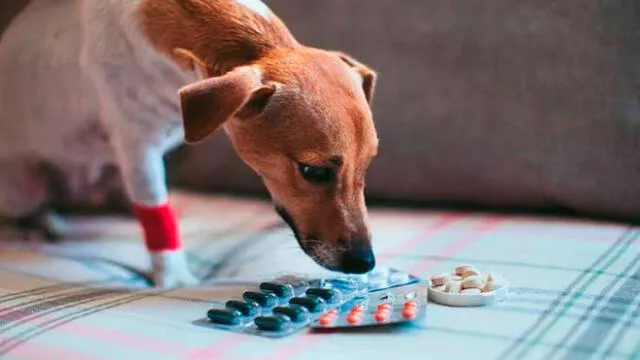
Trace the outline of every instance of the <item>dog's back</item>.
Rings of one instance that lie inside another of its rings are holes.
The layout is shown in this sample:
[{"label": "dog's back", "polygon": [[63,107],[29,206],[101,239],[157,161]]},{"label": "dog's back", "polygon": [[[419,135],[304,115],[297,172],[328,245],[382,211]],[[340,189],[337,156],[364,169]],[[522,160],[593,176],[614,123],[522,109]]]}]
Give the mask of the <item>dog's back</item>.
[{"label": "dog's back", "polygon": [[0,157],[12,157],[23,154],[27,151],[41,155],[53,156],[63,147],[61,142],[68,141],[69,131],[78,124],[72,124],[85,118],[94,100],[82,80],[82,74],[79,68],[80,24],[76,1],[72,0],[55,0],[51,1],[35,1],[16,17],[5,33],[0,43],[0,107],[3,111],[0,115]]}]

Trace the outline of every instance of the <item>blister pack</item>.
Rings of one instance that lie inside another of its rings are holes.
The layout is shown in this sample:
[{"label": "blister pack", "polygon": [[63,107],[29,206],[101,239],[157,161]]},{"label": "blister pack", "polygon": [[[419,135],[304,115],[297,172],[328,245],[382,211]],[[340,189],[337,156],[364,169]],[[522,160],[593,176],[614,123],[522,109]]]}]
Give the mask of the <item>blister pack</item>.
[{"label": "blister pack", "polygon": [[396,269],[380,268],[366,275],[350,276],[343,275],[330,278],[309,278],[298,275],[283,275],[271,280],[260,283],[258,287],[244,291],[241,299],[231,299],[224,304],[210,309],[207,313],[207,318],[196,321],[199,325],[236,332],[269,337],[281,337],[289,335],[306,327],[347,327],[377,325],[418,320],[425,312],[427,283],[411,275]]}]

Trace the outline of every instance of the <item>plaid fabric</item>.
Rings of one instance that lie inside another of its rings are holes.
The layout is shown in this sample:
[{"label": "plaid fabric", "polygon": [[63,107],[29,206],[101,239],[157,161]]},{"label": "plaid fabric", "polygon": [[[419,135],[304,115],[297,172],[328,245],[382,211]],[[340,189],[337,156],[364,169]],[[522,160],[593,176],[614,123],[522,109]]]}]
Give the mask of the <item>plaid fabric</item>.
[{"label": "plaid fabric", "polygon": [[448,213],[422,211],[372,210],[371,217],[379,262],[425,276],[445,271],[460,263],[475,263],[481,270],[502,272],[511,283],[511,298],[497,305],[479,308],[451,308],[430,303],[426,322],[414,327],[323,333],[305,332],[279,340],[258,338],[202,328],[193,324],[211,305],[239,295],[246,286],[285,271],[316,273],[322,272],[299,250],[288,230],[282,228],[268,203],[220,197],[203,197],[180,192],[173,195],[173,201],[181,213],[183,230],[194,272],[208,281],[198,289],[167,291],[150,290],[143,274],[149,269],[136,223],[130,218],[73,219],[73,238],[57,245],[15,240],[15,235],[5,234],[0,245],[0,357],[4,359],[357,359],[385,359],[413,356],[436,359],[640,359],[640,230],[619,224],[484,214]]}]

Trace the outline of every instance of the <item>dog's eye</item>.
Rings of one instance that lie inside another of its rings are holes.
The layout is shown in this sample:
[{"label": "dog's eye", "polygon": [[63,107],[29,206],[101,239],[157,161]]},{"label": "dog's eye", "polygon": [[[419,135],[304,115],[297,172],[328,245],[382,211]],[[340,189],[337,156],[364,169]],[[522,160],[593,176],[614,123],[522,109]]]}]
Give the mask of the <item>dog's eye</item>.
[{"label": "dog's eye", "polygon": [[335,173],[333,168],[328,167],[316,166],[312,166],[304,164],[299,164],[298,167],[301,174],[304,179],[310,182],[317,183],[327,183],[335,179]]}]

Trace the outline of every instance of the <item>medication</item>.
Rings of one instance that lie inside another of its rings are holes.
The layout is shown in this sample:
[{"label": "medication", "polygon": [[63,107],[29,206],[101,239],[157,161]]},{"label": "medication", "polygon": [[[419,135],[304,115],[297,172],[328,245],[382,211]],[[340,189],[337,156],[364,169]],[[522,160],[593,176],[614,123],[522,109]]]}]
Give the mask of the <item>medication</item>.
[{"label": "medication", "polygon": [[280,337],[289,335],[306,328],[335,328],[378,325],[418,321],[426,314],[426,300],[428,283],[401,271],[393,269],[378,269],[369,282],[363,282],[361,276],[339,275],[334,278],[310,278],[303,276],[282,276],[275,279],[258,283],[255,289],[248,289],[242,293],[242,299],[232,299],[209,310],[204,319],[198,320],[195,324],[210,328],[267,337]]},{"label": "medication", "polygon": [[279,306],[272,309],[272,311],[274,314],[286,316],[288,318],[293,322],[299,322],[305,320],[308,315],[309,311],[305,308],[301,306],[297,305],[292,305],[290,306]]},{"label": "medication", "polygon": [[324,309],[325,302],[322,298],[314,296],[307,296],[303,297],[295,297],[290,299],[289,303],[301,306],[305,308],[311,312],[318,312]]},{"label": "medication", "polygon": [[463,295],[475,295],[480,294],[482,293],[481,289],[477,288],[466,288],[468,289],[463,289],[460,293]]},{"label": "medication", "polygon": [[268,292],[245,291],[242,296],[245,301],[250,302],[254,302],[258,304],[262,308],[274,306],[278,302],[278,298],[275,294]]},{"label": "medication", "polygon": [[308,288],[305,293],[312,296],[317,296],[321,298],[325,301],[329,303],[330,303],[334,302],[337,296],[337,294],[336,290],[332,289],[324,288]]},{"label": "medication", "polygon": [[445,292],[450,293],[459,293],[461,289],[460,282],[458,281],[452,281],[450,280],[445,286]]},{"label": "medication", "polygon": [[430,280],[431,280],[431,285],[434,286],[440,286],[445,285],[449,278],[449,275],[447,274],[440,274],[438,275],[432,276]]},{"label": "medication", "polygon": [[362,318],[362,317],[361,313],[349,313],[346,318],[346,320],[349,324],[354,325],[355,325],[361,322]]},{"label": "medication", "polygon": [[483,286],[483,282],[479,276],[470,276],[466,278],[464,278],[461,282],[461,287],[462,289],[475,288],[480,288]]},{"label": "medication", "polygon": [[458,265],[454,270],[454,274],[460,276],[462,276],[466,270],[473,269],[473,266],[468,264]]},{"label": "medication", "polygon": [[258,329],[262,330],[273,331],[280,331],[284,330],[287,325],[289,324],[289,320],[287,318],[279,316],[259,316],[254,319],[254,322]]},{"label": "medication", "polygon": [[431,285],[428,290],[429,292],[429,299],[434,302],[451,306],[479,306],[491,304],[506,298],[508,293],[508,284],[499,274],[493,273],[488,273],[482,277],[480,270],[469,264],[456,266],[442,286],[443,279],[447,277],[440,275],[436,275],[431,278]]},{"label": "medication", "polygon": [[240,323],[242,314],[239,311],[226,309],[210,309],[207,313],[207,317],[213,322],[218,324],[229,325],[235,325]]},{"label": "medication", "polygon": [[251,302],[246,302],[235,300],[230,300],[226,302],[225,307],[231,310],[235,310],[240,312],[244,316],[251,316],[256,315],[259,311],[259,307],[257,303]]},{"label": "medication", "polygon": [[280,298],[285,298],[291,296],[292,290],[291,286],[284,284],[277,283],[271,282],[264,282],[259,285],[260,290],[271,292]]},{"label": "medication", "polygon": [[464,279],[468,277],[475,276],[479,276],[482,274],[478,270],[472,267],[470,268],[465,269],[461,275],[462,278]]},{"label": "medication", "polygon": [[402,316],[406,319],[412,319],[416,317],[417,315],[417,308],[413,307],[409,307],[407,308],[403,308],[402,312]]},{"label": "medication", "polygon": [[488,281],[481,287],[481,291],[487,293],[492,291],[495,289],[493,281]]}]

